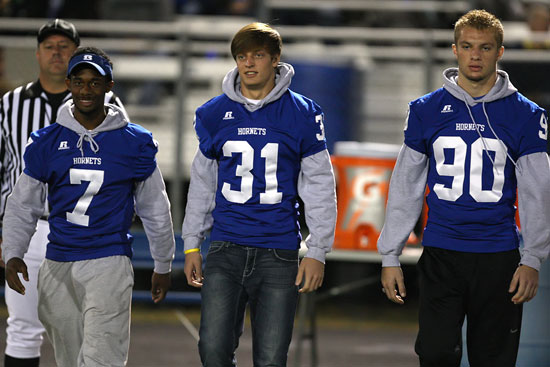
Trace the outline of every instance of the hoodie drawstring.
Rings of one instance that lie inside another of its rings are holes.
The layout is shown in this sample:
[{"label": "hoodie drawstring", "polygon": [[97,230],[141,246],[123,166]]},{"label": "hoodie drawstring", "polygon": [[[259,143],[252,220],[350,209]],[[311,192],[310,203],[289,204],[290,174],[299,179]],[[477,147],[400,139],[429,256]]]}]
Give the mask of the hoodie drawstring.
[{"label": "hoodie drawstring", "polygon": [[83,147],[83,141],[88,140],[90,144],[90,149],[95,153],[99,152],[99,147],[97,143],[93,138],[97,133],[85,132],[80,134],[79,133],[79,138],[76,145],[80,150],[81,151],[81,155],[84,156]]},{"label": "hoodie drawstring", "polygon": [[[474,118],[473,114],[470,107],[466,101],[466,98],[464,98],[464,102],[466,106],[472,121],[473,122],[477,132],[481,139],[483,144],[485,153],[493,165],[493,167],[497,174],[501,174],[500,173],[493,159],[489,153],[489,150],[485,139],[481,133],[478,125]],[[488,125],[493,134],[496,138],[502,147],[503,146],[505,152],[507,156],[519,172],[521,175],[521,170],[518,165],[513,159],[510,155],[506,146],[502,140],[498,136],[491,125],[489,117],[485,107],[485,102],[482,102],[482,108]]]},{"label": "hoodie drawstring", "polygon": [[485,106],[485,102],[482,103],[482,108],[488,124],[493,134],[497,139],[500,144],[504,149],[504,152],[505,150],[507,156],[514,165],[520,174],[521,174],[521,169],[518,165],[516,161],[513,160],[513,159],[508,152],[508,150],[505,144],[498,136],[494,130],[490,122],[488,114],[486,111]]}]

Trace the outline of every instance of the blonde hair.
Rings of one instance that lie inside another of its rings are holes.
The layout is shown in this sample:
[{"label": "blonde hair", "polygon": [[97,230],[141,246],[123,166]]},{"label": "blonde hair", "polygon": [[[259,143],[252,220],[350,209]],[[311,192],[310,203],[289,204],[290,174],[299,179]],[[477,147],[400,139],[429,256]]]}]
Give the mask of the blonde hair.
[{"label": "blonde hair", "polygon": [[265,48],[268,53],[272,56],[280,55],[282,47],[282,39],[279,32],[266,23],[255,22],[245,26],[238,31],[233,38],[231,44],[231,54],[235,60],[237,55],[243,53],[259,48]]},{"label": "blonde hair", "polygon": [[464,15],[455,23],[454,32],[454,38],[455,44],[457,43],[462,30],[466,27],[471,27],[480,30],[489,30],[493,31],[497,45],[500,49],[503,43],[503,38],[504,30],[501,21],[494,15],[484,10],[475,9],[470,11]]}]

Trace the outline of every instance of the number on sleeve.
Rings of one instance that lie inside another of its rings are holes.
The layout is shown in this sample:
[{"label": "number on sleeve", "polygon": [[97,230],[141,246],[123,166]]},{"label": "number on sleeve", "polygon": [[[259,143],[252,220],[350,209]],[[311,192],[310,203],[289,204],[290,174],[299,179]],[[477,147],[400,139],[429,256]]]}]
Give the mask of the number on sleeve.
[{"label": "number on sleeve", "polygon": [[541,114],[540,125],[543,131],[539,130],[539,137],[544,140],[547,140],[548,136],[548,120],[545,115],[544,113]]},{"label": "number on sleeve", "polygon": [[94,196],[99,192],[104,180],[104,171],[71,168],[69,172],[70,176],[70,184],[82,184],[82,181],[88,181],[89,184],[84,193],[79,199],[73,211],[65,213],[68,222],[83,226],[89,226],[89,216],[85,214]]},{"label": "number on sleeve", "polygon": [[315,121],[320,124],[320,133],[316,134],[316,138],[320,141],[326,140],[325,139],[324,121],[324,118],[322,114],[315,116]]}]

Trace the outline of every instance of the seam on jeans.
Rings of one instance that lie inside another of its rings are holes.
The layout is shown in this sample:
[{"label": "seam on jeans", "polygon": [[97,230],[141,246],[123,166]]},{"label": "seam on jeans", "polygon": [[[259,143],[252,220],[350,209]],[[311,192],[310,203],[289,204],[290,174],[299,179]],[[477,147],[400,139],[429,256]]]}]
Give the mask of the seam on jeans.
[{"label": "seam on jeans", "polygon": [[[255,267],[255,262],[257,255],[257,249],[255,248],[249,248],[247,251],[247,256],[244,271],[242,280],[244,284],[244,282],[245,278],[249,277],[254,271]],[[252,266],[249,272],[247,271],[248,267],[248,262],[251,250],[253,250],[254,255],[253,256],[253,261]]]},{"label": "seam on jeans", "polygon": [[[282,257],[278,254],[278,250],[281,250],[279,249],[273,249],[273,253],[276,258],[282,261],[289,262],[298,262],[298,254],[296,251],[296,258],[294,259],[289,259]],[[291,251],[293,251],[292,249]]]},{"label": "seam on jeans", "polygon": [[212,242],[210,245],[207,255],[210,254],[216,253],[222,250],[226,245],[225,243],[220,241],[215,241],[217,242]]}]

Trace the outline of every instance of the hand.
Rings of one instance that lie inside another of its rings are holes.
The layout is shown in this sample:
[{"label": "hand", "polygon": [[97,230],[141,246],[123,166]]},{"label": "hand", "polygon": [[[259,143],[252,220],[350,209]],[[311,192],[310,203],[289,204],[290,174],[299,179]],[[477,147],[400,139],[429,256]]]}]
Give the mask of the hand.
[{"label": "hand", "polygon": [[511,281],[509,289],[509,293],[515,293],[511,300],[514,304],[518,304],[530,301],[531,299],[535,297],[538,288],[539,274],[537,270],[528,266],[524,265],[520,265],[516,270]]},{"label": "hand", "polygon": [[303,286],[299,290],[300,293],[306,293],[317,290],[321,286],[323,282],[324,274],[324,269],[325,265],[321,262],[312,258],[304,257],[299,266],[298,273],[296,279],[295,285],[299,287],[303,280]]},{"label": "hand", "polygon": [[26,265],[24,261],[20,258],[15,257],[10,259],[6,265],[5,272],[5,277],[8,284],[10,288],[23,295],[25,294],[25,288],[21,282],[18,273],[22,274],[24,280],[28,282],[29,278]]},{"label": "hand", "polygon": [[192,252],[185,255],[184,272],[186,276],[188,284],[194,287],[201,288],[203,284],[202,267],[202,257],[200,252]]},{"label": "hand", "polygon": [[154,303],[158,303],[162,301],[166,296],[167,292],[171,285],[170,273],[163,274],[159,274],[154,271],[152,277],[151,283],[152,281],[151,295],[152,293],[152,299]]},{"label": "hand", "polygon": [[402,299],[406,297],[406,290],[405,286],[403,273],[401,267],[383,267],[381,274],[381,282],[383,287],[382,290],[386,295],[388,299],[398,304],[404,304],[404,300]]}]

